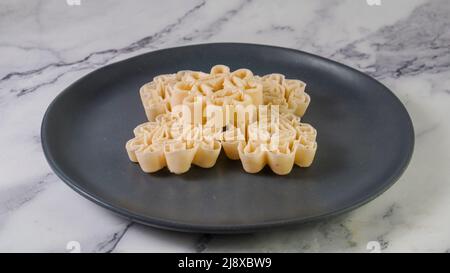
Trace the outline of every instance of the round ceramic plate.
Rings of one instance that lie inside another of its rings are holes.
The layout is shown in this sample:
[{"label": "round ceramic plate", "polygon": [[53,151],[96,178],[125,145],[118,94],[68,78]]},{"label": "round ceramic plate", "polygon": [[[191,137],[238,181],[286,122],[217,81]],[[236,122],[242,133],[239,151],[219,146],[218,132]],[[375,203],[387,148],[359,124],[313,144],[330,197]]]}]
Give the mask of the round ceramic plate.
[{"label": "round ceramic plate", "polygon": [[[57,175],[73,189],[90,200],[134,221],[162,228],[182,231],[215,233],[246,232],[317,219],[351,210],[371,200],[383,192],[398,179],[408,164],[413,151],[414,137],[412,122],[402,103],[382,84],[366,75],[336,62],[296,50],[261,45],[226,43],[186,46],[155,51],[103,67],[78,80],[58,95],[48,108],[42,124],[42,143],[46,158]],[[181,175],[173,175],[166,169],[153,174],[145,174],[137,164],[130,162],[124,147],[127,140],[133,137],[132,129],[147,120],[137,90],[156,75],[186,70],[208,71],[214,64],[226,64],[232,69],[249,68],[256,74],[283,73],[288,78],[300,79],[307,83],[307,91],[311,97],[311,103],[303,119],[317,129],[318,150],[313,165],[308,168],[294,167],[290,175],[278,176],[267,168],[257,174],[247,174],[239,161],[232,161],[221,155],[214,168],[204,169],[193,166],[189,172]]]}]

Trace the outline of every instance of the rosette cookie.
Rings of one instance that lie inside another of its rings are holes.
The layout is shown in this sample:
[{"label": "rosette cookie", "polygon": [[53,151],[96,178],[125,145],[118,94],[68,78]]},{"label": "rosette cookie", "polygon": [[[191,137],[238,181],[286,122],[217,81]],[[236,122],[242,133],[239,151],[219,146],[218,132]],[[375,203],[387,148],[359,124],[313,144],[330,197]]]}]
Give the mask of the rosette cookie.
[{"label": "rosette cookie", "polygon": [[261,171],[267,163],[275,174],[286,175],[292,170],[294,163],[301,167],[307,167],[311,165],[315,155],[317,148],[316,136],[318,132],[310,125],[305,123],[301,123],[299,118],[291,114],[281,114],[275,122],[273,118],[264,119],[260,119],[248,126],[248,134],[247,141],[241,141],[238,145],[238,154],[243,166],[244,170],[250,173],[255,173]]},{"label": "rosette cookie", "polygon": [[180,118],[169,113],[164,115],[159,115],[156,120],[139,125],[134,130],[135,137],[126,143],[126,150],[131,161],[138,162],[142,170],[149,173],[155,172],[167,166],[172,173],[180,174],[188,171],[192,164],[205,168],[213,167],[219,155],[222,146],[220,140],[214,136],[219,134],[215,133],[214,129],[191,125],[183,124]]}]

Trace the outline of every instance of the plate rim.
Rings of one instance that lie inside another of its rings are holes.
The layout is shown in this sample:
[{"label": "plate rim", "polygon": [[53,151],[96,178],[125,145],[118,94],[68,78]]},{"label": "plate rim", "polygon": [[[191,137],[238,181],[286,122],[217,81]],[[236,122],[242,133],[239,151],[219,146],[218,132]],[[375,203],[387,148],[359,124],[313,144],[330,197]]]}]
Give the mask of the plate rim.
[{"label": "plate rim", "polygon": [[[59,92],[48,106],[42,119],[40,132],[41,140],[41,144],[45,157],[53,172],[65,183],[72,189],[79,194],[89,200],[131,221],[154,227],[163,229],[193,233],[213,233],[217,234],[234,233],[243,233],[254,232],[284,226],[305,223],[340,215],[362,206],[375,199],[382,194],[394,184],[400,178],[407,168],[411,160],[414,153],[415,141],[415,133],[413,123],[410,115],[405,106],[395,94],[383,84],[376,79],[354,68],[330,59],[317,55],[296,49],[264,44],[250,43],[221,42],[217,43],[203,43],[164,48],[147,52],[115,62],[109,64],[98,68],[84,75]],[[145,55],[154,54],[158,54],[158,52],[174,50],[185,48],[203,46],[245,46],[266,48],[287,51],[319,59],[326,62],[329,62],[343,69],[356,73],[369,79],[382,87],[381,89],[399,104],[400,108],[405,112],[407,119],[407,126],[410,127],[409,134],[409,145],[405,159],[402,165],[383,183],[376,190],[359,198],[346,207],[337,209],[324,213],[308,217],[302,217],[270,221],[251,224],[213,225],[194,224],[153,217],[142,216],[127,209],[112,204],[96,194],[91,193],[79,186],[76,180],[65,174],[53,157],[50,150],[47,136],[49,132],[47,129],[49,116],[52,110],[58,102],[63,96],[71,91],[76,84],[95,73],[114,65],[118,65],[135,60]]]}]

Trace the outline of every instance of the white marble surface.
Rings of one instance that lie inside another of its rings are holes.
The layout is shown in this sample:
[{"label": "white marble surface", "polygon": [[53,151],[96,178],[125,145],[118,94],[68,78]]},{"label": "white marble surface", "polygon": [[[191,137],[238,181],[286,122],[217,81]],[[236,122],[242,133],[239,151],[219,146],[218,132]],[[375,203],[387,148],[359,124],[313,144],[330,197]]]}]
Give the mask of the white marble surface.
[{"label": "white marble surface", "polygon": [[[381,0],[381,6],[369,6],[365,0],[252,1],[248,0],[210,1],[199,0],[179,1],[171,0],[157,1],[81,0],[81,5],[70,6],[65,1],[3,0],[0,4],[0,251],[30,251],[65,252],[68,241],[79,241],[82,252],[179,251],[260,251],[315,252],[322,251],[367,252],[368,241],[378,241],[383,252],[416,251],[446,252],[450,251],[450,103],[450,3],[446,0]],[[413,120],[416,132],[416,147],[410,166],[400,180],[390,189],[374,201],[350,213],[322,222],[249,235],[217,236],[168,232],[133,224],[86,200],[70,189],[53,174],[46,162],[41,149],[39,131],[43,113],[53,98],[72,82],[89,72],[104,65],[152,50],[179,45],[221,41],[261,43],[295,48],[321,55],[341,62],[370,74],[392,89],[406,106]]]}]

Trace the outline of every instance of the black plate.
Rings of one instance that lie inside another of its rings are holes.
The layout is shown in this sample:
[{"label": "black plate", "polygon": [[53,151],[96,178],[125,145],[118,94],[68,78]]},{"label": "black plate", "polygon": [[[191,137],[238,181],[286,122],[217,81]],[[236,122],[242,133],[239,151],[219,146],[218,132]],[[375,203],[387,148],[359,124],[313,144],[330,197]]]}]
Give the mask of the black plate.
[{"label": "black plate", "polygon": [[[295,50],[269,46],[247,44],[221,43],[188,46],[155,51],[107,66],[90,73],[67,88],[51,103],[44,117],[41,134],[43,148],[48,162],[58,176],[80,194],[101,205],[135,221],[161,228],[195,232],[244,232],[311,220],[333,215],[356,208],[379,195],[395,182],[406,168],[413,152],[414,136],[412,122],[402,103],[384,86],[370,77],[344,65],[313,55]],[[208,71],[213,64],[225,64],[234,69],[245,67],[260,75],[276,72],[305,81],[312,101],[303,120],[312,124],[318,131],[318,150],[314,164],[306,169],[295,167],[288,176],[277,176],[268,169],[254,175],[244,172],[239,161],[232,161],[221,156],[216,166],[210,169],[193,168],[184,175],[173,175],[166,170],[153,174],[143,174],[138,165],[129,161],[124,146],[126,141],[131,138],[133,128],[146,120],[137,89],[156,75],[188,69]]]}]

